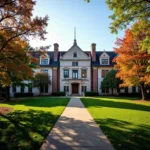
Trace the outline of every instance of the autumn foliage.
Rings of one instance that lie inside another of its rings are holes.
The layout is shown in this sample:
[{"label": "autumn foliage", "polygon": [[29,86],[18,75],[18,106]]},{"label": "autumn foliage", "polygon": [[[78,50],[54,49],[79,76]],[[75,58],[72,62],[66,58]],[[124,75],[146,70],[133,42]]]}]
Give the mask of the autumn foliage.
[{"label": "autumn foliage", "polygon": [[[137,86],[141,87],[142,97],[143,100],[146,99],[146,88],[149,84],[150,86],[150,73],[148,69],[148,67],[150,64],[150,54],[149,54],[147,49],[143,50],[142,43],[145,38],[146,37],[150,37],[150,33],[146,32],[147,28],[140,28],[141,22],[138,22],[133,25],[131,29],[127,29],[125,33],[125,35],[123,39],[119,39],[119,37],[116,42],[117,48],[115,48],[115,52],[119,55],[113,60],[116,62],[115,68],[118,69],[118,73],[117,73],[116,77],[119,77],[122,81],[123,79],[123,84],[120,85],[122,86]],[[149,26],[149,21],[148,24]]]},{"label": "autumn foliage", "polygon": [[43,17],[44,18],[40,17],[37,16],[33,17],[33,8],[36,3],[34,0],[0,0],[0,54],[0,86],[5,87],[6,87],[10,86],[12,82],[17,81],[27,80],[33,77],[32,68],[33,66],[30,64],[38,62],[34,59],[29,51],[27,42],[28,44],[29,37],[38,38],[42,39],[40,40],[45,40],[46,29],[48,18],[47,16]]}]

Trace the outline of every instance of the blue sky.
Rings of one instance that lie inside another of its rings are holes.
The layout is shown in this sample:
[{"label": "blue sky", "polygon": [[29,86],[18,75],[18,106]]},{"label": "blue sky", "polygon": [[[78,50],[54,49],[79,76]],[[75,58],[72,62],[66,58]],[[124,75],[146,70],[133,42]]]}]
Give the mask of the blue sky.
[{"label": "blue sky", "polygon": [[89,3],[88,3],[83,0],[37,0],[36,5],[34,9],[33,15],[43,16],[48,15],[49,17],[48,25],[47,30],[48,34],[46,36],[47,39],[44,41],[32,39],[30,41],[31,46],[36,47],[36,46],[40,46],[51,45],[50,50],[53,50],[53,44],[58,42],[59,46],[59,50],[62,51],[66,51],[73,45],[74,35],[74,27],[76,27],[76,35],[77,43],[80,48],[85,51],[89,51],[91,48],[91,43],[96,43],[97,45],[97,51],[103,51],[104,49],[107,51],[112,51],[117,37],[123,37],[124,33],[124,31],[119,31],[118,35],[114,34],[111,34],[109,27],[111,21],[108,17],[108,16],[113,13],[108,9],[108,7],[105,2],[105,0],[93,0]]}]

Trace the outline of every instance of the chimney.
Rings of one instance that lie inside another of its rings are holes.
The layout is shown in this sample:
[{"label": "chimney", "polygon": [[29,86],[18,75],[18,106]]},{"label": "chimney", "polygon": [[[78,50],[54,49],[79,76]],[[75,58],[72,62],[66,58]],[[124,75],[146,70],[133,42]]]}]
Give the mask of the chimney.
[{"label": "chimney", "polygon": [[54,61],[58,61],[58,50],[59,46],[56,42],[54,45]]},{"label": "chimney", "polygon": [[93,43],[91,45],[91,53],[92,61],[96,61],[96,45],[97,44]]}]

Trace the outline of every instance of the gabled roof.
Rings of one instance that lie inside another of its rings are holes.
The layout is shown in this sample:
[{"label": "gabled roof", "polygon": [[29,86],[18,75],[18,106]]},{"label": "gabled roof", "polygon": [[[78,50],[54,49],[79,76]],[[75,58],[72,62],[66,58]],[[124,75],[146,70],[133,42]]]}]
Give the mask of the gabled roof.
[{"label": "gabled roof", "polygon": [[[108,65],[100,65],[99,59],[101,54],[104,52],[102,51],[96,51],[96,61],[91,61],[91,66],[100,67],[105,67],[114,66],[115,63],[111,61],[118,55],[113,51],[105,51],[110,57],[110,64]],[[49,55],[50,59],[50,61],[48,65],[40,65],[40,60],[38,64],[40,67],[59,67],[60,64],[59,63],[60,54],[62,56],[68,51],[59,51],[58,54],[58,61],[54,61],[54,51],[47,51],[49,52],[45,52]],[[38,58],[40,59],[40,55],[42,55],[38,52],[32,52],[33,57]],[[83,51],[88,57],[91,53],[90,51]]]}]

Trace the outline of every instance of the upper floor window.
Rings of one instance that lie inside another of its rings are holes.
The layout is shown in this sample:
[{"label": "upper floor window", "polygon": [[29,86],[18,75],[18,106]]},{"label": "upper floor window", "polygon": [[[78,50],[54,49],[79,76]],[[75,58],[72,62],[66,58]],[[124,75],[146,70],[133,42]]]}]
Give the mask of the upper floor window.
[{"label": "upper floor window", "polygon": [[42,58],[41,61],[41,65],[48,65],[48,58]]},{"label": "upper floor window", "polygon": [[104,58],[106,59],[101,58],[101,64],[104,65],[108,65],[109,63],[109,59],[107,58],[108,59]]},{"label": "upper floor window", "polygon": [[74,52],[73,55],[74,58],[78,57],[77,56],[77,52]]},{"label": "upper floor window", "polygon": [[78,66],[78,62],[72,62],[72,66]]},{"label": "upper floor window", "polygon": [[78,79],[78,70],[73,70],[72,75],[73,80],[74,79]]},{"label": "upper floor window", "polygon": [[64,69],[64,78],[69,78],[69,70],[68,69]]},{"label": "upper floor window", "polygon": [[109,71],[110,70],[102,70],[102,78],[104,78],[107,74]]},{"label": "upper floor window", "polygon": [[40,64],[43,65],[48,65],[50,60],[50,58],[48,54],[47,53],[45,54],[40,56]]},{"label": "upper floor window", "polygon": [[41,72],[48,74],[48,70],[41,70]]},{"label": "upper floor window", "polygon": [[81,78],[86,78],[87,76],[87,70],[86,69],[82,69],[81,72]]}]

